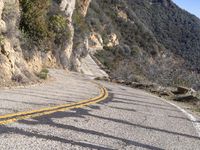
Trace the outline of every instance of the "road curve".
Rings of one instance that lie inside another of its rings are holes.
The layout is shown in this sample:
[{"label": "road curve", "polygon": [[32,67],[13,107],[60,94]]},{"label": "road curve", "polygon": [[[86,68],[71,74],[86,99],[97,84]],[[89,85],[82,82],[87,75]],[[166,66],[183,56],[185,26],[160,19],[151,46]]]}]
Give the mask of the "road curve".
[{"label": "road curve", "polygon": [[[100,82],[108,89],[109,97],[105,101],[85,107],[62,112],[57,112],[52,114],[18,121],[18,122],[0,126],[0,149],[20,149],[46,150],[53,149],[63,150],[70,149],[103,149],[107,150],[118,149],[146,149],[159,150],[163,149],[200,150],[200,138],[192,122],[185,114],[175,107],[167,103],[156,97],[142,91],[119,85]],[[99,95],[99,89],[95,84],[91,83],[88,78],[74,73],[66,74],[62,71],[58,70],[52,70],[51,72],[58,80],[44,85],[19,89],[7,90],[0,90],[0,102],[1,106],[0,111],[1,115],[21,111],[39,109],[48,106],[54,106],[59,104],[75,102],[93,97]]]}]

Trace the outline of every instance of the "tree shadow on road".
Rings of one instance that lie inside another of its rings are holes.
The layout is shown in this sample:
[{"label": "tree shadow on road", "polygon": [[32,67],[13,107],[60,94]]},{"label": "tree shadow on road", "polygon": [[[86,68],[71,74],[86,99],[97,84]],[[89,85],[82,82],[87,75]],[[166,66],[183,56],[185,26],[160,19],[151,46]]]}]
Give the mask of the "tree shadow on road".
[{"label": "tree shadow on road", "polygon": [[134,100],[131,101],[133,102],[125,102],[123,101],[128,99],[114,98],[116,99],[112,102],[115,103],[121,103],[129,105],[137,106],[148,107],[154,109],[156,109],[167,110],[165,111],[169,110],[167,111],[181,112],[179,110],[173,109],[168,108],[159,106],[155,106],[151,104],[151,105],[147,103],[148,104],[142,104],[144,103],[140,104],[140,102],[134,102]]},{"label": "tree shadow on road", "polygon": [[[120,141],[126,144],[126,146],[130,145],[138,147],[140,147],[153,150],[160,150],[162,149],[157,147],[144,144],[140,143],[135,141],[123,138],[114,136],[109,134],[93,130],[89,129],[86,129],[70,125],[55,123],[51,118],[65,118],[66,116],[74,118],[75,117],[81,118],[85,118],[87,116],[93,117],[97,117],[100,119],[106,119],[112,121],[110,119],[98,116],[92,115],[89,114],[87,110],[83,109],[77,109],[76,112],[68,114],[67,112],[61,112],[53,114],[51,117],[50,116],[35,118],[35,121],[31,121],[27,120],[20,121],[20,123],[31,125],[39,125],[37,124],[43,125],[47,125],[52,127],[59,128],[67,130],[70,130],[75,132],[88,134],[96,136],[101,136],[99,137],[107,138],[115,140]],[[100,147],[97,149],[102,149],[102,147]],[[93,145],[92,147],[90,146],[89,148],[93,148]],[[61,142],[63,141],[58,140]],[[88,115],[85,114],[87,113]],[[81,144],[80,146],[82,146]]]},{"label": "tree shadow on road", "polygon": [[[199,137],[187,134],[171,131],[165,129],[161,129],[153,127],[143,125],[130,122],[124,119],[114,118],[109,117],[101,115],[95,113],[96,111],[100,111],[105,108],[104,107],[112,102],[114,95],[110,95],[110,97],[106,100],[105,101],[95,105],[89,106],[89,108],[75,109],[73,111],[67,112],[58,112],[53,114],[40,117],[36,117],[36,118],[18,121],[19,124],[25,124],[31,126],[37,125],[44,126],[44,131],[46,126],[49,126],[56,129],[63,129],[67,131],[73,131],[74,133],[78,133],[82,134],[82,133],[90,135],[95,136],[101,137],[105,139],[111,139],[117,141],[123,142],[126,146],[132,146],[149,149],[154,150],[162,150],[162,148],[161,148],[147,144],[142,143],[137,141],[135,141],[129,138],[123,138],[119,136],[115,136],[110,133],[101,132],[104,127],[104,124],[101,125],[102,128],[101,131],[96,130],[87,128],[79,127],[74,125],[68,124],[67,119],[76,119],[74,118],[81,119],[92,118],[97,120],[99,124],[103,122],[108,121],[117,124],[135,127],[136,128],[144,130],[148,130],[154,132],[158,132],[171,135],[184,137],[185,138],[200,140],[200,138]],[[15,127],[13,127],[1,126],[0,130],[1,134],[10,133],[23,135],[29,137],[33,137],[41,139],[56,141],[63,143],[69,143],[69,144],[92,149],[99,149],[112,150],[113,148],[111,147],[95,145],[96,144],[90,144],[83,142],[78,142],[73,140],[69,140],[65,138],[53,135],[46,135],[32,131],[28,131]],[[59,123],[55,121],[57,119],[65,119],[67,120],[63,123]],[[112,109],[117,109],[115,108],[110,108],[112,113]],[[119,111],[128,111],[123,109]],[[133,110],[136,111],[138,110]]]},{"label": "tree shadow on road", "polygon": [[67,140],[66,138],[62,138],[57,136],[48,135],[44,135],[39,133],[29,132],[31,131],[26,131],[22,129],[10,127],[4,127],[6,126],[2,127],[1,126],[0,130],[3,130],[3,132],[1,132],[1,134],[6,133],[10,132],[9,133],[9,134],[13,133],[14,134],[18,134],[23,135],[29,137],[34,137],[36,138],[48,140],[55,141],[63,143],[68,143],[72,145],[84,147],[94,149],[98,149],[113,150],[112,148],[107,148],[105,147],[92,144],[90,144],[82,142],[78,142],[71,140]]},{"label": "tree shadow on road", "polygon": [[[90,106],[90,110],[84,109],[76,109],[70,112],[59,112],[49,115],[41,117],[36,117],[36,118],[18,121],[19,124],[24,124],[32,126],[37,125],[43,125],[45,130],[45,126],[49,126],[55,128],[55,130],[59,128],[62,129],[69,130],[75,132],[87,134],[95,136],[98,136],[103,138],[110,139],[123,142],[127,146],[131,145],[132,146],[140,147],[153,150],[161,150],[161,148],[137,142],[132,140],[119,137],[106,133],[94,130],[78,127],[64,123],[65,124],[55,122],[54,119],[60,119],[64,118],[68,119],[73,118],[80,118],[93,117],[97,119],[113,121],[117,123],[122,123],[122,124],[126,123],[126,122],[118,120],[113,120],[110,118],[103,117],[96,115],[94,115],[90,112],[101,109],[100,107],[105,105],[110,102],[111,99],[107,99],[106,101],[102,102],[101,103],[101,104]],[[71,140],[65,139],[65,138],[53,135],[43,135],[42,133],[36,132],[27,131],[20,128],[14,127],[1,126],[0,131],[2,131],[1,134],[5,133],[14,134],[18,134],[23,135],[29,137],[33,137],[46,140],[57,141],[63,143],[69,143],[73,145],[90,148],[91,149],[99,149],[112,150],[113,148],[93,144],[89,144],[84,142],[79,142]],[[110,98],[113,96],[108,97]]]}]

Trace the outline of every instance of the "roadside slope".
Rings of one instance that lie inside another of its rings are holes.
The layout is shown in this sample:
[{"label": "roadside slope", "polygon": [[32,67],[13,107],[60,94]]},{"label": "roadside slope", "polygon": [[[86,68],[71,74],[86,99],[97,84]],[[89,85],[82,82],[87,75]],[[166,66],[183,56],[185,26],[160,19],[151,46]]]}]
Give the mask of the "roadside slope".
[{"label": "roadside slope", "polygon": [[96,78],[94,77],[108,77],[108,75],[105,71],[101,69],[91,56],[89,54],[84,58],[82,58],[81,71],[83,73],[86,75]]}]

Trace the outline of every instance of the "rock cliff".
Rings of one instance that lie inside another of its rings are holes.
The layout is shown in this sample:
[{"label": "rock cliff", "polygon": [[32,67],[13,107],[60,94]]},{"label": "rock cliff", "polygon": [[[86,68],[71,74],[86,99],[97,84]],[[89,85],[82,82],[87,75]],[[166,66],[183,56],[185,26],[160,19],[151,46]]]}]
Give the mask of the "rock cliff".
[{"label": "rock cliff", "polygon": [[[87,52],[87,38],[84,32],[80,38],[75,32],[81,28],[77,24],[84,22],[84,18],[87,12],[90,0],[74,0],[46,1],[42,2],[38,0],[31,1],[25,0],[0,0],[0,75],[0,85],[10,84],[12,82],[28,82],[37,80],[35,74],[45,67],[60,67],[66,69],[71,69],[78,70],[83,51]],[[74,45],[74,42],[78,42],[79,44]]]}]

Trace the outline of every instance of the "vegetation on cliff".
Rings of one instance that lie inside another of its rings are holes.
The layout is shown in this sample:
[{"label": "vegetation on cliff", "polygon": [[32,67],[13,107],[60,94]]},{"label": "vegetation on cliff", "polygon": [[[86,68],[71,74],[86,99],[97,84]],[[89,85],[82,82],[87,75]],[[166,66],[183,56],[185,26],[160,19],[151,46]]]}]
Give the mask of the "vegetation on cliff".
[{"label": "vegetation on cliff", "polygon": [[41,50],[47,51],[52,49],[53,45],[54,44],[59,45],[67,41],[71,35],[68,26],[68,22],[67,18],[63,15],[63,13],[59,11],[59,8],[58,3],[60,2],[55,2],[51,0],[46,0],[42,1],[38,0],[20,0],[20,2],[22,9],[21,19],[20,24],[20,28],[24,34],[25,38],[30,39],[29,42],[30,46],[36,45]]},{"label": "vegetation on cliff", "polygon": [[[131,81],[137,81],[142,82],[147,81],[156,82],[165,85],[177,85],[192,86],[198,88],[200,81],[199,68],[200,46],[199,42],[200,36],[200,20],[196,17],[181,9],[170,0],[122,0],[92,0],[87,17],[87,21],[92,31],[100,33],[104,42],[104,51],[99,51],[96,55],[99,60],[111,70],[110,75],[114,78],[123,79]],[[107,47],[106,41],[111,33],[115,33],[119,40],[119,45],[112,47]]]}]

